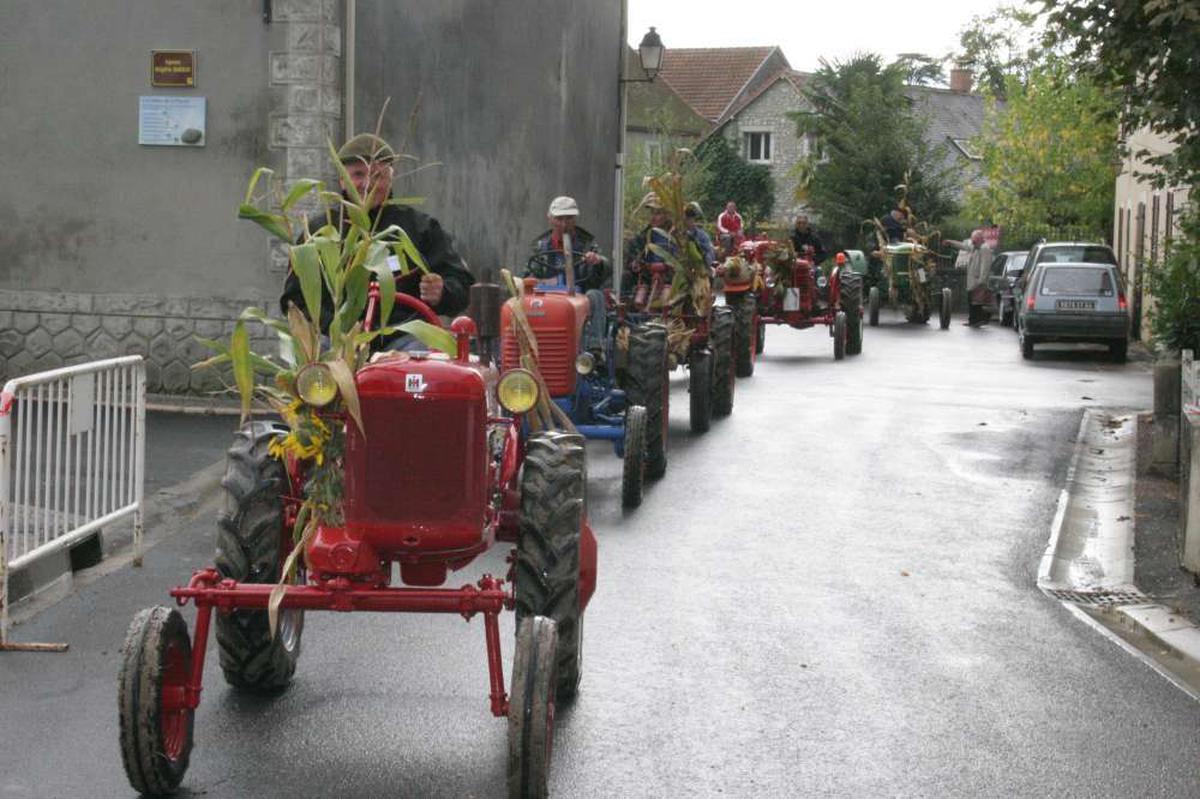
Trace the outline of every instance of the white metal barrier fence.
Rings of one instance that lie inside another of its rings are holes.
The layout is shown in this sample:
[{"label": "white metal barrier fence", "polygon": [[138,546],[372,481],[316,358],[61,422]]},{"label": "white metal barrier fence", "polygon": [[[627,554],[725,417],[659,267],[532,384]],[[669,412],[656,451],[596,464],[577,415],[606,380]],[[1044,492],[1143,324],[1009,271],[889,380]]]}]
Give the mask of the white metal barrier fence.
[{"label": "white metal barrier fence", "polygon": [[9,380],[0,394],[0,645],[7,644],[9,618],[8,573],[54,551],[67,548],[98,529],[132,515],[135,563],[140,563],[143,528],[145,412],[145,368],[142,356],[127,356],[49,371]]}]

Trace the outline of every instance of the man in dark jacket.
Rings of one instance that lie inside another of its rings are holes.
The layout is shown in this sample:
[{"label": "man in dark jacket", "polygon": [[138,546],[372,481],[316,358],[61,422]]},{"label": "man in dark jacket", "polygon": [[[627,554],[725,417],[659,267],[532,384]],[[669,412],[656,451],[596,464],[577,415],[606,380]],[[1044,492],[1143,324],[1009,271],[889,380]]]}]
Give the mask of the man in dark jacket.
[{"label": "man in dark jacket", "polygon": [[[349,140],[338,153],[351,181],[369,209],[374,229],[379,232],[395,224],[406,232],[430,269],[428,274],[411,273],[407,278],[397,280],[397,291],[419,298],[441,316],[455,316],[464,311],[469,303],[468,289],[475,281],[453,246],[452,237],[442,229],[437,220],[408,206],[390,200],[395,152],[384,140],[371,134],[361,134]],[[290,271],[279,303],[285,315],[291,303],[304,311],[305,305],[298,276]],[[323,284],[320,328],[326,334],[334,312],[332,297]],[[397,303],[387,324],[396,326],[417,317],[416,312]],[[309,230],[314,231],[328,223],[323,212],[309,219]],[[381,343],[385,346],[407,345],[407,337],[400,335]],[[343,233],[349,228],[348,219],[341,219]],[[343,195],[348,195],[343,184]]]},{"label": "man in dark jacket", "polygon": [[807,215],[801,214],[797,216],[791,236],[791,240],[797,256],[804,256],[804,247],[811,247],[813,251],[813,264],[820,264],[825,260],[827,253],[817,234],[811,229]]},{"label": "man in dark jacket", "polygon": [[558,196],[551,201],[547,216],[551,227],[536,239],[533,246],[534,255],[529,264],[529,274],[541,280],[561,279],[565,268],[563,242],[564,233],[571,238],[572,262],[577,287],[584,291],[603,289],[608,284],[611,271],[607,260],[600,253],[594,237],[589,231],[577,225],[579,209],[575,200],[568,196]]}]

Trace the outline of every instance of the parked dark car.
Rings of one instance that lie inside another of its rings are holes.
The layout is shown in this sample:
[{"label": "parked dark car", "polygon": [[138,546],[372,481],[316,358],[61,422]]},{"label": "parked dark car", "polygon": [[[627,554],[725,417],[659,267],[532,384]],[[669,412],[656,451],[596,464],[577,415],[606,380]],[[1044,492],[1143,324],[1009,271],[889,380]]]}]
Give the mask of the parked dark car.
[{"label": "parked dark car", "polygon": [[1032,358],[1036,344],[1051,342],[1076,342],[1099,343],[1107,346],[1112,360],[1124,363],[1127,354],[1129,321],[1128,305],[1117,267],[1107,263],[1065,263],[1043,262],[1035,266],[1027,281],[1024,302],[1017,317],[1018,338],[1023,358]]},{"label": "parked dark car", "polygon": [[1007,251],[997,254],[994,258],[989,272],[988,285],[994,294],[997,316],[1002,326],[1014,325],[1015,303],[1013,290],[1027,259],[1028,251]]}]

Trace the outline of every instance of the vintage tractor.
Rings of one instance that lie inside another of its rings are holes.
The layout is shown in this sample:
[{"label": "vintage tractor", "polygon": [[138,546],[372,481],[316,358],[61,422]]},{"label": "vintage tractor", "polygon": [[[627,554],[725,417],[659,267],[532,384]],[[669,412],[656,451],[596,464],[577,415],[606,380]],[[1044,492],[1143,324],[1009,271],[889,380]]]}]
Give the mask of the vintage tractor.
[{"label": "vintage tractor", "polygon": [[[514,370],[501,377],[486,354],[499,330],[500,287],[472,287],[473,317],[457,317],[450,328],[457,344],[457,354],[379,353],[353,376],[364,433],[340,412],[325,416],[328,426],[345,426],[345,448],[336,461],[345,481],[338,523],[314,524],[298,544],[304,548],[295,584],[281,585],[306,487],[305,461],[281,457],[273,446],[289,428],[261,420],[240,428],[228,455],[214,566],[195,572],[187,585],[169,591],[178,605],[197,605],[194,636],[177,609],[159,606],[138,613],[127,632],[119,681],[120,745],[126,773],[135,791],[164,794],[178,786],[189,763],[207,643],[214,613],[220,664],[227,682],[237,691],[275,694],[287,688],[296,670],[306,611],[440,613],[483,618],[492,714],[509,719],[508,795],[545,796],[556,704],[572,698],[580,682],[583,614],[596,584],[596,543],[584,512],[586,472],[582,436],[551,430],[528,434],[522,418],[537,400],[538,382],[528,371]],[[513,543],[506,577],[488,575],[459,588],[442,587],[449,573],[463,568],[498,542]],[[313,408],[331,407],[340,385],[323,363],[312,363],[295,377],[300,397]],[[499,613],[516,610],[516,638],[510,692],[504,690]],[[395,296],[434,325],[439,319],[419,299]],[[471,338],[476,338],[482,357],[470,355]],[[398,564],[401,585],[392,585],[393,564]]]},{"label": "vintage tractor", "polygon": [[[521,301],[524,317],[536,340],[538,367],[554,402],[569,416],[576,430],[586,438],[611,441],[617,456],[623,459],[622,504],[629,509],[642,502],[644,479],[662,477],[667,465],[667,430],[669,415],[669,378],[666,328],[658,324],[630,325],[617,318],[609,296],[595,289],[585,294],[576,291],[572,259],[554,251],[540,252],[531,257],[525,274],[556,275],[548,279],[524,278]],[[521,353],[511,305],[505,304],[502,316],[502,365],[505,371],[521,366]],[[564,251],[570,253],[569,238]]]},{"label": "vintage tractor", "polygon": [[744,242],[738,256],[726,260],[721,269],[726,304],[734,313],[734,350],[738,377],[753,375],[755,357],[764,350],[766,325],[773,324],[803,329],[819,325],[827,326],[833,341],[835,360],[862,353],[862,277],[846,267],[844,254],[839,253],[829,276],[813,263],[811,253],[796,255],[789,242],[761,238]]},{"label": "vintage tractor", "polygon": [[887,243],[870,253],[875,262],[874,268],[869,267],[864,275],[868,286],[868,321],[871,326],[878,326],[880,308],[885,303],[892,307],[904,307],[907,321],[920,324],[927,323],[935,306],[938,311],[940,329],[948,329],[952,311],[952,290],[948,287],[938,287],[936,260],[934,253],[919,242]]},{"label": "vintage tractor", "polygon": [[[712,418],[727,416],[732,412],[736,379],[733,345],[734,335],[734,318],[732,309],[712,304],[711,285],[705,276],[699,300],[690,295],[673,303],[673,270],[665,261],[631,263],[631,272],[635,278],[631,291],[617,308],[617,323],[630,325],[642,335],[665,335],[668,352],[668,368],[686,367],[689,375],[689,423],[693,433],[703,433],[710,429]],[[634,359],[635,336],[630,334],[630,361]]]}]

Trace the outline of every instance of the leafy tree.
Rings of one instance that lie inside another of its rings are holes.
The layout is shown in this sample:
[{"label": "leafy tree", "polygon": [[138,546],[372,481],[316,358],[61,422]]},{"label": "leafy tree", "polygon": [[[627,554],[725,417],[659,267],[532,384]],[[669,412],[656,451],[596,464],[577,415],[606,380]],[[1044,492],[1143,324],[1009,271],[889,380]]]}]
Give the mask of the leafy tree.
[{"label": "leafy tree", "polygon": [[1169,350],[1191,349],[1200,353],[1200,210],[1193,205],[1185,211],[1181,219],[1181,235],[1170,240],[1165,258],[1162,263],[1150,271],[1150,287],[1155,301],[1150,314],[1152,330],[1156,340]]},{"label": "leafy tree", "polygon": [[1006,96],[1009,78],[1016,78],[1022,85],[1032,70],[1039,66],[1050,52],[1040,40],[1035,27],[1037,13],[1011,5],[1002,5],[989,14],[975,16],[960,33],[960,50],[952,56],[955,63],[974,72],[979,86],[1001,100]]},{"label": "leafy tree", "polygon": [[1072,228],[1103,238],[1111,222],[1119,149],[1116,131],[1110,120],[1116,103],[1113,94],[1085,78],[1073,79],[1065,62],[1055,61],[1033,70],[1023,83],[1013,74],[1006,77],[1007,103],[991,105],[979,143],[987,186],[967,192],[967,213],[1013,230],[1039,228],[1057,229]]},{"label": "leafy tree", "polygon": [[954,210],[952,175],[944,165],[945,146],[931,146],[926,139],[927,122],[915,112],[905,92],[905,82],[911,71],[912,59],[904,59],[885,67],[877,54],[857,55],[846,63],[823,63],[803,90],[813,110],[792,113],[800,134],[812,137],[815,150],[797,166],[797,198],[819,216],[822,227],[832,232],[836,242],[859,244],[862,220],[885,213],[896,203],[898,185],[907,183],[909,201],[922,218],[934,224]]},{"label": "leafy tree", "polygon": [[1152,178],[1155,185],[1199,185],[1200,172],[1200,93],[1197,89],[1197,67],[1200,62],[1200,0],[1041,0],[1048,13],[1048,32],[1052,39],[1065,45],[1082,70],[1100,84],[1117,87],[1123,95],[1117,111],[1124,134],[1148,126],[1177,145],[1172,153],[1149,156],[1148,163],[1164,171]]},{"label": "leafy tree", "polygon": [[769,168],[761,164],[751,164],[743,158],[724,135],[717,134],[706,139],[695,151],[704,171],[704,176],[695,187],[696,195],[706,214],[713,217],[730,199],[736,203],[740,212],[748,221],[768,219],[773,209],[775,186]]}]

